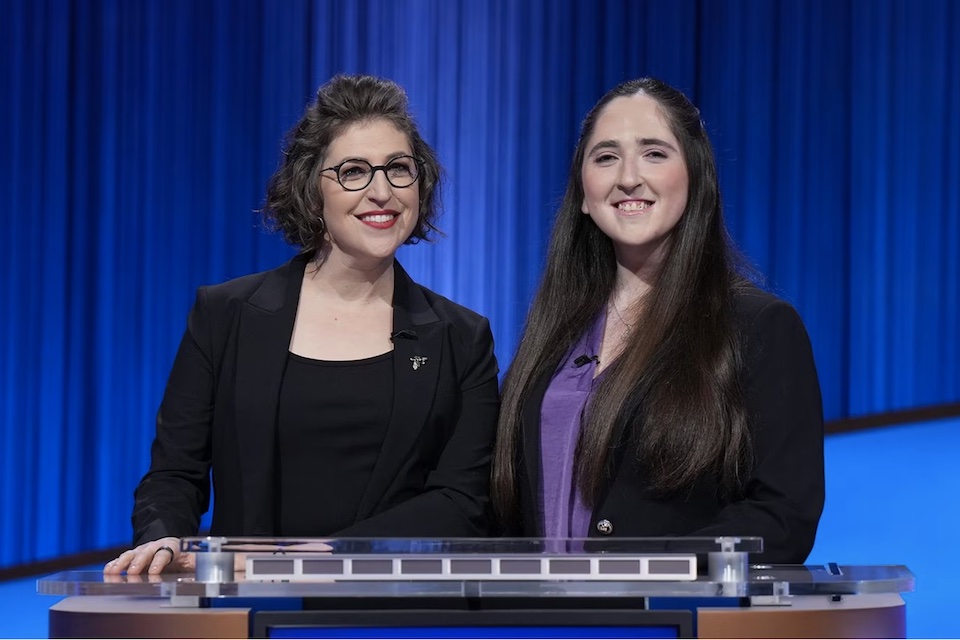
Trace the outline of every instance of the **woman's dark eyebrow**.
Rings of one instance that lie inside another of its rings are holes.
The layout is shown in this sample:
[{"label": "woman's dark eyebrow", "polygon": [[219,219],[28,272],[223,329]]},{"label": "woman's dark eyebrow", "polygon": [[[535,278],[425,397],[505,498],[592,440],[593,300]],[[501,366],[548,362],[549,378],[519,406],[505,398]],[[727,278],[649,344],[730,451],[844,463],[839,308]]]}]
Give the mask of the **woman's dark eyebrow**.
[{"label": "woman's dark eyebrow", "polygon": [[[635,141],[638,147],[653,146],[661,146],[672,150],[678,152],[677,148],[672,144],[660,138],[637,138]],[[619,150],[621,146],[619,142],[612,139],[598,141],[593,145],[587,155],[590,156],[602,149],[608,149]]]},{"label": "woman's dark eyebrow", "polygon": [[611,139],[600,141],[593,145],[587,154],[588,156],[592,155],[597,151],[601,149],[609,149],[620,150],[620,144],[618,141]]},{"label": "woman's dark eyebrow", "polygon": [[637,145],[641,147],[646,146],[663,146],[668,148],[674,151],[678,151],[675,146],[668,142],[664,140],[657,138],[637,138],[636,141]]},{"label": "woman's dark eyebrow", "polygon": [[[389,163],[398,158],[404,156],[410,156],[413,154],[403,151],[399,151],[388,155],[384,163]],[[340,164],[347,162],[360,160],[372,165],[374,163],[366,157],[362,156],[350,156],[340,161]]]}]

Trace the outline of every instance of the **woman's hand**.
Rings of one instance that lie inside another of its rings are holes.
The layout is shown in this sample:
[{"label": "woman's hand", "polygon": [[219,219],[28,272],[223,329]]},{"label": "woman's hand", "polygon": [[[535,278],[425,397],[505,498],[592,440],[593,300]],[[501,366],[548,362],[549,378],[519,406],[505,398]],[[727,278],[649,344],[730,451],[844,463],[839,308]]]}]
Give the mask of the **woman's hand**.
[{"label": "woman's hand", "polygon": [[104,566],[104,574],[122,574],[125,570],[128,575],[137,575],[145,572],[149,575],[156,575],[164,571],[173,572],[193,572],[195,568],[194,554],[180,552],[180,538],[172,537],[168,537],[146,543],[125,552]]}]

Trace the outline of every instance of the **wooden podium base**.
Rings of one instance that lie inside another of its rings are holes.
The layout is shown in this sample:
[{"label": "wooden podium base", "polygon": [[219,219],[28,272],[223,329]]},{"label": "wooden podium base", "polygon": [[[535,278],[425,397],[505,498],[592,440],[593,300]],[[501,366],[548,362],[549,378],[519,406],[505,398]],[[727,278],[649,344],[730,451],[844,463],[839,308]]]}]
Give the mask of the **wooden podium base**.
[{"label": "wooden podium base", "polygon": [[249,627],[249,608],[193,608],[171,607],[165,599],[109,596],[79,596],[66,598],[51,607],[49,614],[49,638],[248,638],[250,634]]},{"label": "wooden podium base", "polygon": [[[697,613],[698,636],[705,638],[904,638],[906,634],[905,604],[898,594],[846,596],[836,603],[828,596],[804,596],[791,598],[789,606],[756,606],[740,609],[718,608],[700,608]],[[163,599],[109,596],[80,596],[66,598],[51,607],[49,615],[49,638],[248,638],[250,631],[249,608],[221,608],[209,609],[172,607]]]},{"label": "wooden podium base", "polygon": [[758,606],[742,609],[719,609],[700,608],[697,614],[698,636],[704,638],[906,638],[905,604],[899,594],[845,596],[836,603],[828,596],[805,596],[791,598],[791,606]]}]

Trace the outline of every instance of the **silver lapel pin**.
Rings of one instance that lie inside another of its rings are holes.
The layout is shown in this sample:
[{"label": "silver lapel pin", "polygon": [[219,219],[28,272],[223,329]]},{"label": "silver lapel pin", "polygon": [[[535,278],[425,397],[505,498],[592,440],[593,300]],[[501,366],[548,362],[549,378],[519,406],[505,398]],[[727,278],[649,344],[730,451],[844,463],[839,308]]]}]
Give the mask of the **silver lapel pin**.
[{"label": "silver lapel pin", "polygon": [[417,355],[410,358],[410,360],[412,363],[412,368],[415,370],[419,369],[422,365],[423,367],[427,361],[427,357]]}]

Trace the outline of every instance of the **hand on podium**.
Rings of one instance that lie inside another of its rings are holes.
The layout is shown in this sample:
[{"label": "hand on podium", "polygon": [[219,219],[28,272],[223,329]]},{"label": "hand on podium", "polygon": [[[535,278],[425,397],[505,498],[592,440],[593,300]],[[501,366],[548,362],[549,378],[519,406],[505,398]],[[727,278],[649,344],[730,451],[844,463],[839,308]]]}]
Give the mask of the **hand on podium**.
[{"label": "hand on podium", "polygon": [[129,575],[138,575],[145,572],[150,575],[155,575],[165,571],[179,573],[195,571],[195,561],[194,554],[180,552],[180,538],[167,537],[140,545],[133,549],[124,552],[104,566],[104,574],[115,575],[125,572]]}]

